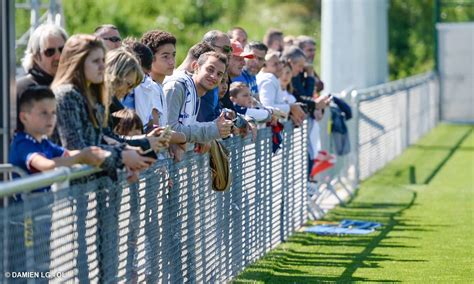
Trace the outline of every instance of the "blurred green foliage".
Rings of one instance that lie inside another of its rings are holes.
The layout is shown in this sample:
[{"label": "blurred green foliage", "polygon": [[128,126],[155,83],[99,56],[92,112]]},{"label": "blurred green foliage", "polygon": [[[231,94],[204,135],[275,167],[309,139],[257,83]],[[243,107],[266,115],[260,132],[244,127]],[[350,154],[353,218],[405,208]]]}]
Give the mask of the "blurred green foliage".
[{"label": "blurred green foliage", "polygon": [[[398,79],[430,70],[434,68],[435,62],[434,58],[435,54],[434,34],[435,12],[435,0],[418,0],[414,1],[398,0],[390,0],[389,19],[389,59],[390,79]],[[440,12],[439,22],[457,22],[474,21],[474,0],[449,1],[445,0],[440,0],[439,12]]]},{"label": "blurred green foliage", "polygon": [[[313,36],[319,43],[320,35],[320,27],[321,1],[303,0],[290,0],[286,1],[264,0],[259,1],[241,0],[165,0],[159,1],[143,0],[62,0],[66,29],[69,35],[80,33],[92,33],[97,25],[111,23],[118,27],[123,37],[128,36],[140,37],[144,32],[154,29],[165,30],[175,35],[178,41],[177,46],[177,65],[181,62],[190,47],[199,41],[206,32],[212,29],[227,31],[234,26],[241,26],[247,30],[250,40],[261,40],[267,29],[272,28],[280,29],[288,35],[296,35],[305,34]],[[29,15],[23,10],[17,8],[16,17],[17,38],[27,30],[29,22]],[[22,54],[18,51],[17,58],[21,58]],[[24,2],[29,0],[15,0],[19,2]],[[319,69],[319,60],[315,64]]]},{"label": "blurred green foliage", "polygon": [[[169,31],[177,37],[177,65],[181,62],[189,48],[201,39],[205,32],[214,29],[225,31],[234,26],[241,26],[247,30],[250,40],[262,40],[264,34],[268,28],[279,28],[287,35],[308,34],[320,42],[321,0],[209,0],[163,0],[159,1],[145,0],[63,0],[62,4],[67,32],[71,35],[78,33],[92,33],[97,25],[108,23],[116,24],[123,36],[140,37],[145,31],[156,29]],[[390,0],[389,19],[389,62],[391,80],[404,77],[432,69],[434,65],[434,0]],[[474,21],[474,3],[470,5],[455,5],[443,6],[441,13],[441,21]],[[16,9],[17,39],[29,28],[30,15],[26,10]],[[318,47],[314,66],[319,71],[320,66],[319,49]],[[22,49],[17,49],[17,59],[22,58]],[[30,0],[16,0],[17,3],[24,3]],[[469,1],[457,1],[467,3]]]}]

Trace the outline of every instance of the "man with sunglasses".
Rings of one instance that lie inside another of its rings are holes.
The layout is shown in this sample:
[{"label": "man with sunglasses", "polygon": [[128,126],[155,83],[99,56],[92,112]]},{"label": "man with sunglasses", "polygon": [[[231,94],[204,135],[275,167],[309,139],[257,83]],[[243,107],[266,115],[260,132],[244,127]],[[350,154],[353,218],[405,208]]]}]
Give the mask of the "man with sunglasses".
[{"label": "man with sunglasses", "polygon": [[17,80],[16,88],[17,92],[17,102],[28,87],[35,85],[50,86],[57,71],[58,66],[61,53],[67,38],[66,32],[59,26],[51,24],[44,24],[37,27],[30,37],[28,43],[24,56],[21,61],[24,69],[27,74]]},{"label": "man with sunglasses", "polygon": [[113,25],[109,24],[103,24],[105,25],[98,26],[95,30],[94,36],[95,35],[102,39],[105,45],[107,50],[112,50],[120,47],[122,43],[122,40],[119,32],[117,27]]}]

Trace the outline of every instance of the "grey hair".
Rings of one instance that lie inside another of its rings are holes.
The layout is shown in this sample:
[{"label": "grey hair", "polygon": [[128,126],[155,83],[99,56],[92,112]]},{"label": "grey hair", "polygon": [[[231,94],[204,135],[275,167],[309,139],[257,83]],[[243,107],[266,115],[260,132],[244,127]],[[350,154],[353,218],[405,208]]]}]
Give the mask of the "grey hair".
[{"label": "grey hair", "polygon": [[221,31],[217,30],[210,30],[212,31],[208,31],[203,37],[202,41],[203,41],[209,44],[214,45],[217,38],[221,36],[224,36],[229,37],[227,34]]},{"label": "grey hair", "polygon": [[61,37],[66,41],[67,41],[68,36],[64,29],[59,26],[52,24],[42,24],[35,29],[31,35],[29,39],[27,47],[25,51],[24,57],[22,59],[22,65],[25,71],[28,72],[33,68],[34,64],[34,57],[40,53],[42,49],[44,49],[47,40],[50,36]]},{"label": "grey hair", "polygon": [[297,45],[298,43],[299,48],[303,49],[306,46],[304,45],[311,44],[316,45],[316,41],[312,38],[308,36],[304,35],[301,35],[296,38]]},{"label": "grey hair", "polygon": [[292,47],[285,48],[281,57],[282,60],[285,61],[294,61],[298,59],[299,58],[304,58],[306,61],[306,57],[303,51],[303,50],[296,46],[290,46]]},{"label": "grey hair", "polygon": [[248,52],[249,52],[253,49],[262,50],[260,51],[268,52],[268,48],[264,43],[256,41],[251,41],[253,42],[249,42],[245,47],[245,51]]}]

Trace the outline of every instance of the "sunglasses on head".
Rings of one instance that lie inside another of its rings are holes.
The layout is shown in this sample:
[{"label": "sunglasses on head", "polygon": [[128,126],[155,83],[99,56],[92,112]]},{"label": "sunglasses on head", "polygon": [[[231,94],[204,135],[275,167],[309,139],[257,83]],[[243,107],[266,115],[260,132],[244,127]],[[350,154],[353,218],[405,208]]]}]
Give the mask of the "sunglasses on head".
[{"label": "sunglasses on head", "polygon": [[214,47],[222,49],[224,53],[231,53],[233,50],[231,46],[226,45],[224,46],[214,46]]},{"label": "sunglasses on head", "polygon": [[113,37],[106,37],[102,39],[107,40],[115,43],[116,42],[121,42],[122,40],[121,38],[116,36],[111,36]]},{"label": "sunglasses on head", "polygon": [[59,54],[61,54],[64,47],[65,46],[60,46],[62,47],[54,48],[48,48],[43,51],[45,52],[43,52],[46,57],[51,57],[55,55],[55,54],[57,50]]}]

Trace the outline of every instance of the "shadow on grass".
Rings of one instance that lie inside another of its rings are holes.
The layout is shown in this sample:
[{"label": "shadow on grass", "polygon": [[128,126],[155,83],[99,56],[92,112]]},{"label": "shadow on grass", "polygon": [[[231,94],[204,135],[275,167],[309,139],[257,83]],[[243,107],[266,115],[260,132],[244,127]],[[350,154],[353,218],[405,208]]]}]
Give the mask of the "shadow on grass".
[{"label": "shadow on grass", "polygon": [[[399,259],[373,252],[374,249],[384,247],[402,249],[417,248],[413,246],[409,246],[396,242],[401,239],[387,236],[390,232],[403,230],[408,231],[429,231],[437,229],[421,227],[402,217],[404,211],[414,206],[417,195],[415,191],[404,188],[400,188],[407,195],[406,202],[385,203],[377,202],[357,202],[356,199],[342,207],[338,207],[329,214],[324,221],[339,221],[343,219],[357,219],[383,222],[383,227],[375,233],[361,236],[322,236],[306,233],[297,233],[288,240],[287,244],[271,252],[260,261],[246,269],[234,283],[244,283],[248,281],[261,281],[265,283],[314,283],[327,281],[336,282],[362,281],[367,282],[376,281],[367,278],[355,277],[354,274],[358,268],[380,268],[382,262],[424,262],[428,260],[416,259]],[[376,282],[399,282],[394,279],[377,279]],[[343,247],[343,251],[335,249]]]},{"label": "shadow on grass", "polygon": [[[376,172],[370,180],[372,185],[377,185],[377,186],[398,184],[427,185],[431,183],[431,182],[450,160],[454,154],[459,151],[473,151],[474,147],[466,146],[462,144],[473,134],[474,127],[471,127],[460,133],[460,136],[455,138],[457,140],[451,145],[432,145],[416,144],[410,145],[410,149],[425,151],[422,161],[418,159],[413,161],[414,164],[384,168]],[[438,162],[430,172],[424,172],[428,168],[424,164],[430,157],[431,153],[435,152],[440,151],[447,154]]]},{"label": "shadow on grass", "polygon": [[445,165],[450,159],[453,155],[460,147],[463,143],[469,136],[472,133],[473,129],[471,126],[466,132],[451,149],[450,149],[448,154],[435,169],[431,174],[424,182],[424,184],[429,184],[432,180]]},{"label": "shadow on grass", "polygon": [[[396,275],[392,277],[380,275],[385,279],[372,279],[355,276],[355,272],[361,268],[378,268],[383,266],[384,262],[407,262],[412,263],[427,262],[427,259],[403,259],[388,255],[378,254],[373,251],[377,248],[413,249],[418,247],[406,245],[406,240],[418,240],[415,236],[388,236],[392,232],[435,232],[441,227],[449,227],[451,224],[427,225],[416,225],[424,222],[412,218],[403,217],[404,212],[416,206],[417,192],[399,185],[393,186],[395,180],[399,184],[421,185],[430,183],[444,167],[457,150],[473,151],[473,147],[460,147],[473,131],[472,127],[459,138],[455,145],[449,147],[437,146],[414,145],[413,147],[431,150],[449,150],[447,154],[429,174],[423,177],[417,177],[417,164],[424,161],[418,161],[399,171],[395,172],[391,171],[378,173],[380,180],[372,180],[367,186],[374,188],[384,187],[390,185],[390,190],[401,190],[392,194],[395,198],[394,202],[359,202],[358,192],[345,204],[331,211],[324,221],[337,222],[343,219],[355,219],[382,222],[383,226],[376,233],[360,236],[319,236],[307,233],[296,233],[287,242],[268,254],[264,258],[248,268],[236,278],[235,283],[247,283],[257,281],[268,283],[294,283],[347,282],[357,281],[370,282],[399,282]],[[402,203],[396,194],[407,194]],[[384,196],[383,201],[391,199]]]}]

